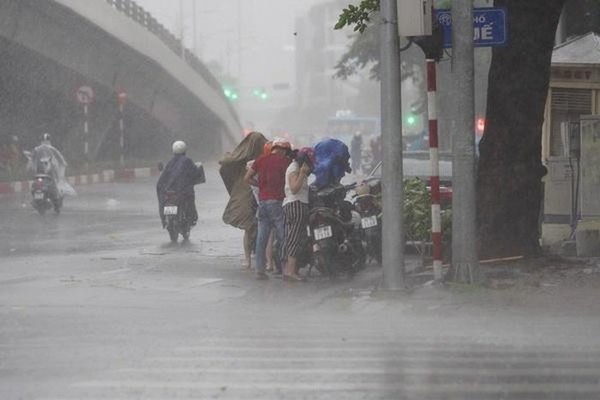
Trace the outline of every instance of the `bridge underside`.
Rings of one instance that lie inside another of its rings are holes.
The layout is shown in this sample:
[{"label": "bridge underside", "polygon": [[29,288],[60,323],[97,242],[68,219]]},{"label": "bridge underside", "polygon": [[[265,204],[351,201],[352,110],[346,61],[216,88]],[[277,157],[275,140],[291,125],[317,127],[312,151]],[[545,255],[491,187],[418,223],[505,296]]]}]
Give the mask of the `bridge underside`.
[{"label": "bridge underside", "polygon": [[222,122],[196,97],[153,61],[133,51],[105,32],[83,23],[79,16],[57,6],[49,7],[52,2],[41,2],[26,0],[0,0],[0,130],[0,136],[18,135],[24,148],[30,148],[38,143],[42,132],[50,132],[54,142],[72,163],[84,162],[84,107],[76,101],[75,90],[83,84],[94,88],[96,100],[88,106],[89,146],[89,161],[101,164],[116,161],[120,156],[120,141],[119,110],[115,89],[122,88],[128,92],[128,98],[123,111],[125,146],[125,157],[130,164],[140,160],[154,161],[168,157],[171,143],[175,138],[189,141],[190,155],[204,159],[221,154],[225,132]]}]

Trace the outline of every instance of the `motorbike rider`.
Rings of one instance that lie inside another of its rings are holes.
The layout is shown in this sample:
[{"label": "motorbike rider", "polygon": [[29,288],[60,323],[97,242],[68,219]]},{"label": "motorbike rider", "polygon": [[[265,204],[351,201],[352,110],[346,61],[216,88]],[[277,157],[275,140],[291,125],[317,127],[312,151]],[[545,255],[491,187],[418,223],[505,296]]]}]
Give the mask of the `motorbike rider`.
[{"label": "motorbike rider", "polygon": [[166,191],[174,191],[183,195],[184,202],[181,206],[187,208],[187,215],[191,218],[190,222],[192,226],[196,224],[198,216],[195,204],[195,199],[194,186],[198,181],[198,168],[191,158],[186,156],[187,146],[185,142],[177,140],[172,145],[172,150],[173,156],[164,168],[159,178],[156,186],[159,205],[159,212],[163,227],[167,226],[163,210]]},{"label": "motorbike rider", "polygon": [[49,133],[43,133],[41,140],[41,144],[34,148],[29,157],[27,169],[35,174],[42,174],[47,175],[52,179],[49,188],[49,193],[55,208],[59,208],[64,194],[75,195],[75,191],[66,180],[65,175],[65,171],[68,164],[60,151],[51,144],[51,137]]}]

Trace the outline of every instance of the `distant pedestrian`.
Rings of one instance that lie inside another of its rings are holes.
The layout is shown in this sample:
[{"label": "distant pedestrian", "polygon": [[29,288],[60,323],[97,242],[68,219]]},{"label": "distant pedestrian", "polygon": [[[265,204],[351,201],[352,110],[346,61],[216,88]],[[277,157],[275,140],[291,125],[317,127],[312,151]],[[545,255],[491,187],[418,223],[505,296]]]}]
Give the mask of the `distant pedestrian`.
[{"label": "distant pedestrian", "polygon": [[353,174],[358,174],[360,170],[361,165],[362,153],[362,141],[363,143],[361,131],[355,132],[351,141],[350,149],[351,157],[351,164]]},{"label": "distant pedestrian", "polygon": [[382,160],[383,159],[382,154],[382,146],[381,135],[376,135],[371,141],[370,146],[371,144],[371,148],[373,160],[373,168],[379,164]]},{"label": "distant pedestrian", "polygon": [[281,256],[281,249],[284,239],[284,224],[282,204],[284,198],[285,174],[290,161],[288,154],[292,147],[286,139],[273,139],[271,154],[260,156],[245,175],[244,180],[247,184],[258,186],[259,190],[258,221],[258,229],[256,247],[256,279],[269,279],[265,272],[266,264],[266,250],[270,230],[274,228],[277,240],[276,253]]}]

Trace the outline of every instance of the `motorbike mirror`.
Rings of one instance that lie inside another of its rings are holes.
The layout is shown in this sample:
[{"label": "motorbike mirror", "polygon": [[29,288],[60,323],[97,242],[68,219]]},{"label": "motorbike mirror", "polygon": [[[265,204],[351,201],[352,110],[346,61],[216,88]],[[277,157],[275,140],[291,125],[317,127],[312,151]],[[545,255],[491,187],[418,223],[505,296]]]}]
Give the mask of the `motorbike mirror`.
[{"label": "motorbike mirror", "polygon": [[163,163],[162,162],[158,162],[157,167],[158,171],[161,172],[163,171],[164,167]]}]

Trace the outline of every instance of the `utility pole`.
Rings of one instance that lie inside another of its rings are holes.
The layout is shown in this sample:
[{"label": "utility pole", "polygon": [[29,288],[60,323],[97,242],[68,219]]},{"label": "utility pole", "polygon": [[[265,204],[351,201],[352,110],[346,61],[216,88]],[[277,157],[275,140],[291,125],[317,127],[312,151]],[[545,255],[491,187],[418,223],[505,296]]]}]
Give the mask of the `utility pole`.
[{"label": "utility pole", "polygon": [[403,180],[402,145],[401,91],[399,39],[397,27],[397,5],[396,0],[380,0],[381,15],[380,26],[381,59],[380,63],[381,75],[381,112],[382,134],[382,150],[383,154],[382,175],[383,215],[385,215],[382,228],[383,236],[382,240],[383,288],[389,290],[400,290],[405,288],[404,275]]},{"label": "utility pole", "polygon": [[456,106],[454,125],[453,150],[453,198],[452,243],[452,264],[449,274],[450,280],[466,283],[474,283],[480,281],[479,266],[476,241],[476,201],[475,134],[474,91],[474,56],[473,33],[473,7],[472,0],[453,0],[452,5],[453,57],[452,74],[456,89],[454,99]]}]

